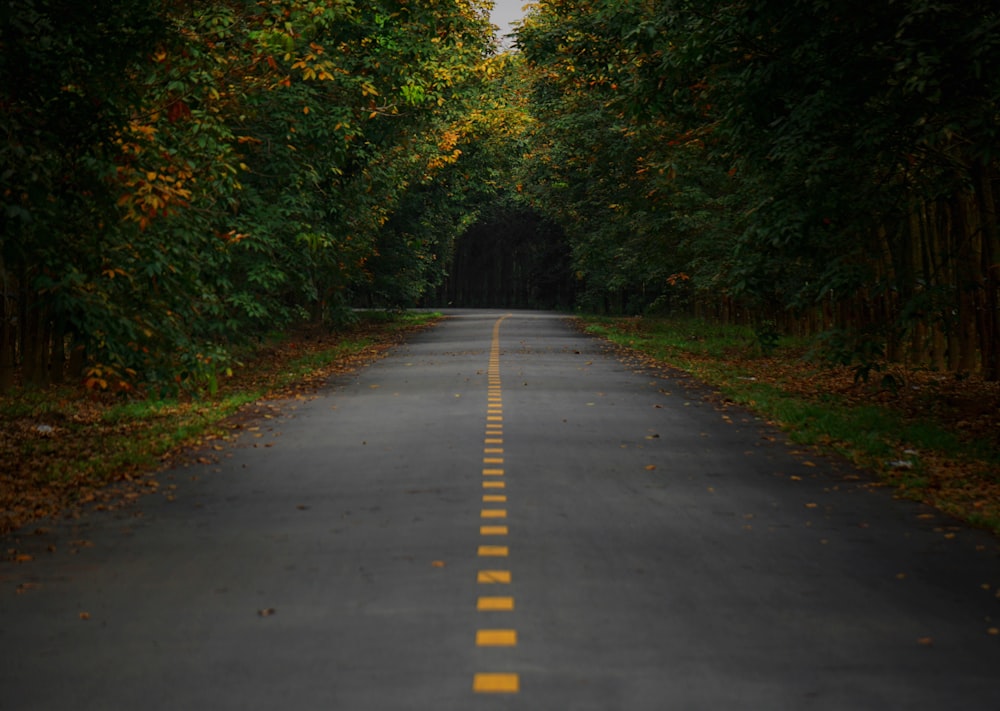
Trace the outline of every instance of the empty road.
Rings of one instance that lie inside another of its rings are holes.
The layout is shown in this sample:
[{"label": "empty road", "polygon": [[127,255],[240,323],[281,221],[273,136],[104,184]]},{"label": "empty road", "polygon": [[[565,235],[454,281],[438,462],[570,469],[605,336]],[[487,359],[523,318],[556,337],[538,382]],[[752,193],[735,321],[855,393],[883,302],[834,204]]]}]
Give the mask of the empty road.
[{"label": "empty road", "polygon": [[780,434],[741,410],[724,408],[688,384],[624,361],[555,314],[460,311],[353,376],[337,379],[315,399],[283,402],[273,418],[250,422],[237,440],[223,444],[217,461],[161,472],[161,493],[141,500],[141,518],[130,511],[88,514],[82,521],[53,525],[54,552],[25,565],[0,566],[0,710],[292,709],[348,711],[518,709],[545,711],[1000,709],[1000,560],[997,539],[873,487],[846,465],[788,447]]}]

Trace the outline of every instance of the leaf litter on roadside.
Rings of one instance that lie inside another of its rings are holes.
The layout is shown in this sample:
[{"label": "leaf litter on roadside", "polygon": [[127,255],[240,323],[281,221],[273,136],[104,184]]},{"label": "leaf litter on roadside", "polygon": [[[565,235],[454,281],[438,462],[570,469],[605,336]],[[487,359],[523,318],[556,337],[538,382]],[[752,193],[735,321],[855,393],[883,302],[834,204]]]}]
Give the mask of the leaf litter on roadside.
[{"label": "leaf litter on roadside", "polygon": [[[17,390],[0,397],[0,535],[10,535],[33,521],[50,518],[77,518],[84,509],[117,509],[161,488],[154,473],[168,463],[186,461],[212,464],[227,443],[244,430],[260,431],[256,421],[275,419],[282,411],[284,400],[302,400],[315,394],[333,376],[354,371],[377,359],[408,333],[429,324],[385,326],[376,323],[338,334],[315,328],[304,328],[283,341],[266,345],[226,382],[214,397],[191,397],[163,403],[146,402],[141,408],[130,408],[131,402],[114,395],[96,395],[68,385],[41,390]],[[28,562],[30,554],[19,549],[15,538],[14,545],[6,546],[8,561]]]}]

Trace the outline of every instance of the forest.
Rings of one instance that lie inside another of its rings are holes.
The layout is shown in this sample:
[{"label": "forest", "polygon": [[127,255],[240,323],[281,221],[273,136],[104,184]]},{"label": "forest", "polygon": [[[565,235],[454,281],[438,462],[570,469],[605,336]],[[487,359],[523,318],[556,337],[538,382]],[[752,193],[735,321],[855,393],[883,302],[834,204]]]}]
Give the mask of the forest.
[{"label": "forest", "polygon": [[234,367],[237,349],[301,322],[343,326],[358,306],[392,309],[423,305],[553,308],[615,314],[689,314],[753,326],[762,344],[782,333],[815,338],[832,360],[865,371],[887,361],[1000,381],[1000,134],[1000,8],[985,0],[780,0],[543,0],[531,6],[509,52],[496,41],[486,0],[106,0],[92,6],[69,0],[9,0],[0,12],[0,389],[73,381],[98,392],[169,395],[210,390]]}]

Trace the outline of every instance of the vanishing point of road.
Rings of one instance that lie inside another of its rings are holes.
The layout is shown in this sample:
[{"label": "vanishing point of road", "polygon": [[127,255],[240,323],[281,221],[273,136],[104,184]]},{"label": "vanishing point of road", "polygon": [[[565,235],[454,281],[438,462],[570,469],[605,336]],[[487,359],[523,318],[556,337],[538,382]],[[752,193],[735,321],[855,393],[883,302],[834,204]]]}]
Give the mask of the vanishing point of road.
[{"label": "vanishing point of road", "polygon": [[1000,561],[997,538],[892,496],[843,463],[795,449],[765,423],[677,377],[625,361],[554,313],[459,311],[354,375],[337,379],[313,399],[282,402],[273,416],[247,424],[240,438],[223,444],[217,460],[161,472],[161,493],[141,500],[141,511],[96,512],[55,527],[56,551],[25,565],[0,567],[0,710],[338,710],[336,711],[523,709],[554,711],[1000,709]]}]

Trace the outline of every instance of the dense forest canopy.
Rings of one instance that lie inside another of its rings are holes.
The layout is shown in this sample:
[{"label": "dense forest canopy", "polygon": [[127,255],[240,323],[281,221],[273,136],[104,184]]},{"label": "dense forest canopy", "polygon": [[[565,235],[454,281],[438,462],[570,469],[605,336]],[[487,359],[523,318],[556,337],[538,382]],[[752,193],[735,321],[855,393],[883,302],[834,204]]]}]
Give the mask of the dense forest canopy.
[{"label": "dense forest canopy", "polygon": [[835,359],[865,367],[886,359],[1000,379],[1000,232],[996,215],[1000,120],[1000,12],[992,2],[808,0],[546,0],[531,6],[511,52],[499,50],[489,20],[489,0],[107,0],[90,9],[69,0],[10,0],[0,12],[0,387],[75,378],[97,389],[174,391],[209,387],[241,343],[304,320],[337,325],[357,306],[400,307],[421,303],[576,308],[621,313],[678,312],[753,323],[762,334],[786,332],[820,336]]}]

